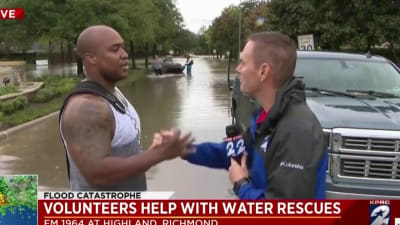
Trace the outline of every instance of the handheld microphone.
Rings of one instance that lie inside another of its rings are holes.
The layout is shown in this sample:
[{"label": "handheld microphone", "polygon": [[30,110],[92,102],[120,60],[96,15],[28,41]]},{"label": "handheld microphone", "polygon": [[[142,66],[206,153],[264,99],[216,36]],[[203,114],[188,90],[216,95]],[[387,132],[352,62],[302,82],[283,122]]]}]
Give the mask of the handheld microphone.
[{"label": "handheld microphone", "polygon": [[226,144],[227,156],[231,157],[237,161],[240,165],[241,163],[241,159],[242,155],[245,150],[244,140],[241,134],[240,128],[236,125],[228,125],[230,126],[226,126],[226,138],[224,138],[224,141],[228,143]]}]

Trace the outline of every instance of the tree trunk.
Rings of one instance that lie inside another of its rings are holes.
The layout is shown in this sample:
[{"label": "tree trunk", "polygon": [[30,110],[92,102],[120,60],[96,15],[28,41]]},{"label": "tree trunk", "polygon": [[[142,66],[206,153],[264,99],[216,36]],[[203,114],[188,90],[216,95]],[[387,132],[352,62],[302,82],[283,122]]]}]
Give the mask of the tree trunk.
[{"label": "tree trunk", "polygon": [[72,63],[72,51],[71,42],[68,41],[68,46],[67,44],[68,51],[67,49],[67,54],[68,60],[67,58],[68,63]]},{"label": "tree trunk", "polygon": [[154,60],[155,59],[156,51],[157,51],[156,48],[156,44],[153,44],[152,56]]},{"label": "tree trunk", "polygon": [[399,65],[400,65],[400,59],[398,55],[396,54],[396,50],[393,43],[391,42],[389,42],[391,51],[392,51],[395,61],[396,64]]},{"label": "tree trunk", "polygon": [[65,65],[64,64],[64,43],[62,39],[60,42],[60,47],[61,61],[61,66]]},{"label": "tree trunk", "polygon": [[132,68],[134,69],[138,68],[136,67],[135,58],[135,54],[133,40],[130,40],[130,52],[132,63]]},{"label": "tree trunk", "polygon": [[367,45],[366,52],[371,52],[371,47],[372,46],[371,42],[372,44],[371,40],[368,39],[367,41]]},{"label": "tree trunk", "polygon": [[145,48],[145,67],[147,70],[148,66],[148,43],[146,43]]},{"label": "tree trunk", "polygon": [[52,63],[52,42],[53,41],[49,40],[48,53],[48,65],[49,67]]}]

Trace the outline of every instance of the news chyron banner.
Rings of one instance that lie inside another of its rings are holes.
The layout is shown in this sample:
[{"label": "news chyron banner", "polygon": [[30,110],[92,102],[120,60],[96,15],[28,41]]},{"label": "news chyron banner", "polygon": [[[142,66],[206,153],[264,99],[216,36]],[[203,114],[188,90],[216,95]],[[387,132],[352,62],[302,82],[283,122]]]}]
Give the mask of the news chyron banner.
[{"label": "news chyron banner", "polygon": [[4,176],[0,176],[0,225],[37,225],[37,205],[38,203],[37,198],[38,194],[37,191],[38,183],[38,179],[37,175],[8,175]]},{"label": "news chyron banner", "polygon": [[240,225],[275,224],[360,224],[383,225],[400,225],[400,200],[256,200],[183,200],[169,199],[173,193],[157,192],[44,192],[39,194],[38,207],[38,224],[51,225],[226,225],[236,224]]}]

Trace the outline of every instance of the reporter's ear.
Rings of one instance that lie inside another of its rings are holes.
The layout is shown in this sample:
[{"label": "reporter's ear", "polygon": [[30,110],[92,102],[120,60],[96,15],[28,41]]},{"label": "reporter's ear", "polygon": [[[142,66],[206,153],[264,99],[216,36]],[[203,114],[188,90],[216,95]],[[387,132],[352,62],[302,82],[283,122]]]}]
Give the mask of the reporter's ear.
[{"label": "reporter's ear", "polygon": [[270,72],[271,68],[269,64],[264,62],[265,63],[262,63],[260,70],[261,70],[260,73],[260,81],[262,82],[267,79],[268,76]]}]

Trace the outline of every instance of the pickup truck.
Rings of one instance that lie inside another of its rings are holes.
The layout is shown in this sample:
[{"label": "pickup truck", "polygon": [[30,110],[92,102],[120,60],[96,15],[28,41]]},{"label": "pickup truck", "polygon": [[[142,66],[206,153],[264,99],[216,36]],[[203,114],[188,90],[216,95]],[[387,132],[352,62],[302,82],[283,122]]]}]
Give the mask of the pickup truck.
[{"label": "pickup truck", "polygon": [[[400,69],[392,62],[385,58],[378,56],[333,52],[297,51],[297,62],[294,76],[302,78],[306,85],[306,102],[321,123],[325,137],[326,146],[329,152],[329,163],[326,175],[327,198],[390,199],[400,199]],[[236,79],[233,87],[232,100],[232,114],[234,123],[238,124],[243,130],[247,129],[250,123],[250,116],[252,111],[260,107],[256,101],[240,92],[240,80]]]}]

